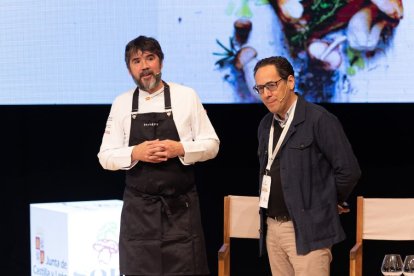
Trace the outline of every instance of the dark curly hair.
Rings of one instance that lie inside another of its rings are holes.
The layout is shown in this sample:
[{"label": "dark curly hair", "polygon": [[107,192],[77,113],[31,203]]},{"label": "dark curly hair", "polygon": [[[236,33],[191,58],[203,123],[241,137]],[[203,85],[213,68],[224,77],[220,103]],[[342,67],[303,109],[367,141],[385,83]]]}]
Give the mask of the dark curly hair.
[{"label": "dark curly hair", "polygon": [[158,41],[152,37],[140,36],[136,38],[132,40],[126,45],[125,52],[125,61],[128,68],[129,68],[129,62],[132,54],[134,54],[138,52],[139,51],[143,51],[141,52],[147,51],[152,53],[158,56],[161,62],[161,64],[164,58],[164,54]]}]

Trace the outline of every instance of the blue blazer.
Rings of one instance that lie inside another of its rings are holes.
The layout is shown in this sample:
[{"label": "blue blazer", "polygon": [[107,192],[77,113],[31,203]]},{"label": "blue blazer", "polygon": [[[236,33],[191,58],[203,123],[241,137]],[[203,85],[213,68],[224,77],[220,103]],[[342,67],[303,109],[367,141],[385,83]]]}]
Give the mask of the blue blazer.
[{"label": "blue blazer", "polygon": [[[338,213],[337,204],[346,200],[359,180],[361,173],[359,165],[351,146],[338,119],[321,106],[306,101],[299,94],[293,120],[278,153],[280,160],[280,172],[282,189],[288,211],[294,225],[297,249],[297,253],[302,255],[317,249],[330,247],[346,238],[342,227]],[[259,125],[258,132],[258,154],[260,166],[259,184],[261,185],[267,162],[269,134],[272,121],[273,113],[269,113],[264,116]],[[261,208],[261,223],[260,254],[264,252],[264,242],[266,234],[266,210]]]}]

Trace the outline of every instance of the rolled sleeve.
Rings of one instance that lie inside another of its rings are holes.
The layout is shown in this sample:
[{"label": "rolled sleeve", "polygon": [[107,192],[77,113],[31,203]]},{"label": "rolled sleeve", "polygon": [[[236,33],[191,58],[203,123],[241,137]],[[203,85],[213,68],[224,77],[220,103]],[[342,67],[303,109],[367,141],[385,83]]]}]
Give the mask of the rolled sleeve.
[{"label": "rolled sleeve", "polygon": [[182,163],[185,165],[193,164],[197,162],[208,160],[214,158],[218,154],[219,144],[218,140],[203,140],[205,141],[193,142],[182,142],[184,148],[185,154],[181,159]]},{"label": "rolled sleeve", "polygon": [[137,162],[135,162],[131,163],[131,155],[133,147],[125,147],[127,148],[111,149],[101,151],[98,155],[99,161],[101,165],[104,169],[111,170],[118,170],[123,169],[127,170],[133,167]]}]

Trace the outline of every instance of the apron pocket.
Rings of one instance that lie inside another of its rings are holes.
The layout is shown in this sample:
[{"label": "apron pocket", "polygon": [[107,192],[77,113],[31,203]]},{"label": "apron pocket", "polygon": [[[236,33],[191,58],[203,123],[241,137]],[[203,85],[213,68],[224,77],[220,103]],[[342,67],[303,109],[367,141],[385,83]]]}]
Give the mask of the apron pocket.
[{"label": "apron pocket", "polygon": [[121,216],[121,236],[122,234],[126,240],[160,240],[162,236],[161,227],[161,217],[162,203],[159,199],[153,198],[143,198],[139,196],[136,196],[126,189],[124,196],[124,203]]},{"label": "apron pocket", "polygon": [[162,220],[163,232],[163,239],[167,240],[174,239],[178,239],[189,238],[191,231],[190,208],[190,204],[187,196],[182,195],[176,198],[171,198],[166,200],[167,205],[169,205],[164,207],[169,209],[170,214],[167,216],[167,212],[163,212],[164,219]]}]

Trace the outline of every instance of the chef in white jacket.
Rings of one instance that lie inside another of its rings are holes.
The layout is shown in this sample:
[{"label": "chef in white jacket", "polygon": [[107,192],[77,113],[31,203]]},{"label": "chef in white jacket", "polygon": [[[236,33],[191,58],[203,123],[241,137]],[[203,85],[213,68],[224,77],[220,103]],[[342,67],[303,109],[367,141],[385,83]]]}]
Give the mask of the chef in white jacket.
[{"label": "chef in white jacket", "polygon": [[120,274],[127,275],[204,275],[209,274],[199,208],[199,204],[194,177],[194,163],[211,159],[217,155],[219,148],[219,139],[196,92],[191,88],[176,84],[164,82],[161,78],[162,63],[164,55],[157,40],[151,37],[139,36],[127,44],[125,51],[125,60],[130,74],[136,83],[137,87],[117,97],[112,105],[98,155],[100,163],[107,170],[126,170],[126,184],[124,193],[119,246],[120,258]]}]

